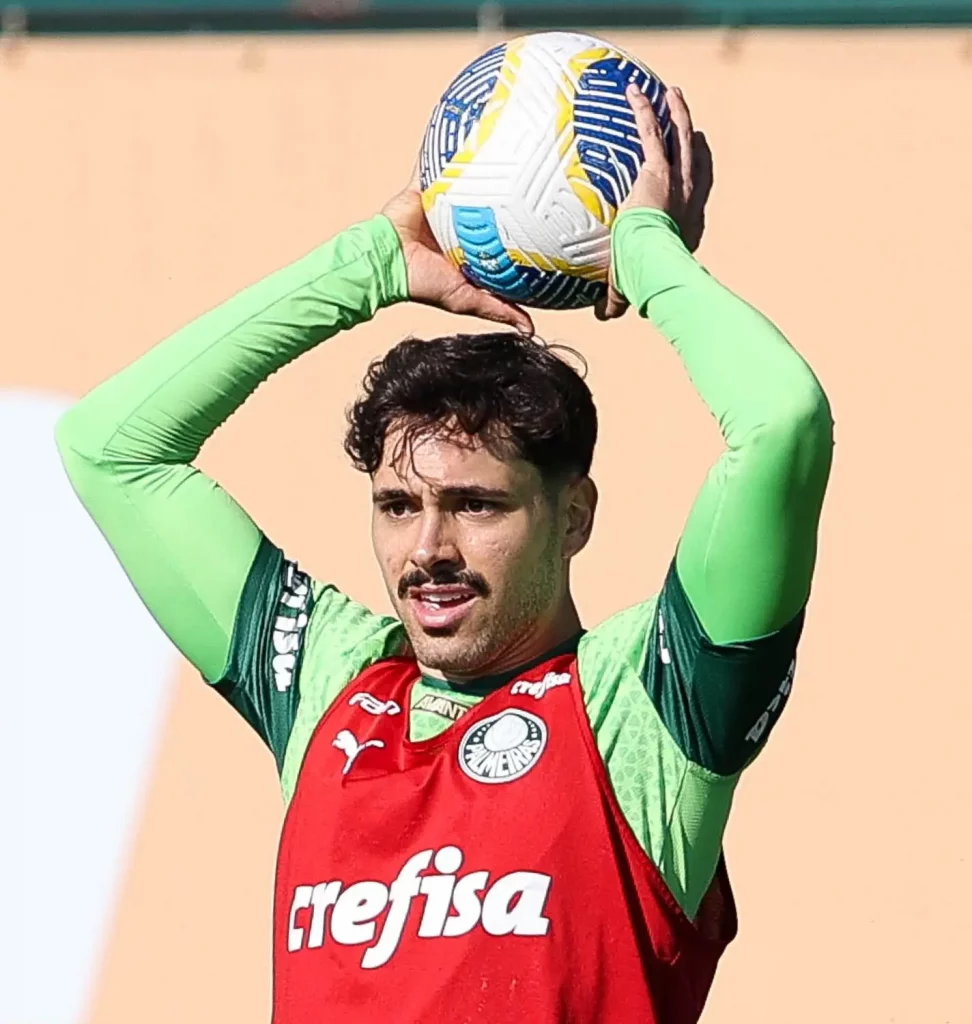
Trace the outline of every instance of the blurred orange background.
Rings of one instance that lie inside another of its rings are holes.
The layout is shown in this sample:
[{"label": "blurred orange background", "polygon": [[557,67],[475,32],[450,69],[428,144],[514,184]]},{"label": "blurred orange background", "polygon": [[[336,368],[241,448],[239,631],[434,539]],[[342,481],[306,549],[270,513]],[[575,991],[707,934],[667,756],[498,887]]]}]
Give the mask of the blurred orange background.
[{"label": "blurred orange background", "polygon": [[[722,961],[705,1024],[961,1024],[972,1021],[967,969],[972,901],[967,733],[972,704],[963,637],[972,620],[968,395],[972,364],[967,308],[972,262],[972,36],[944,31],[609,33],[686,94],[714,149],[717,181],[701,258],[713,273],[775,320],[816,369],[832,401],[837,437],[835,467],[823,521],[819,565],[793,699],[768,749],[742,784],[725,844],[741,912],[741,934]],[[31,41],[1,53],[0,388],[78,396],[189,319],[379,207],[407,178],[428,113],[449,78],[494,38],[461,34]],[[272,759],[244,723],[183,664],[167,715],[90,998],[89,1024],[256,1024],[269,1019],[271,874],[282,811]],[[603,426],[595,473],[603,498],[594,540],[577,565],[575,588],[588,626],[658,589],[693,495],[719,450],[720,437],[671,350],[633,315],[609,326],[576,312],[538,315],[542,336],[570,343],[586,355]],[[405,334],[433,335],[458,328],[458,319],[405,305],[324,346],[269,381],[206,449],[201,459],[291,557],[377,609],[388,607],[369,546],[368,484],[348,467],[340,447],[344,413],[368,361]]]}]

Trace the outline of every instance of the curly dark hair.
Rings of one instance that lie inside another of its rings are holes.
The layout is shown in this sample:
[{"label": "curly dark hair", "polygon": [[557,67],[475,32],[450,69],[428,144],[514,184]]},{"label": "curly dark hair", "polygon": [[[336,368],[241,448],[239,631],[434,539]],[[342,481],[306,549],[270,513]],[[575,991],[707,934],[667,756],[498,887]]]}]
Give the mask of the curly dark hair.
[{"label": "curly dark hair", "polygon": [[535,465],[546,483],[589,473],[597,434],[597,416],[591,392],[580,373],[556,353],[577,353],[509,332],[452,335],[429,340],[405,339],[368,367],[361,395],[348,412],[348,427],[344,447],[356,468],[373,475],[383,460],[388,428],[402,426],[395,457],[411,451],[419,438],[444,431],[462,443],[475,438],[500,457],[517,456]]}]

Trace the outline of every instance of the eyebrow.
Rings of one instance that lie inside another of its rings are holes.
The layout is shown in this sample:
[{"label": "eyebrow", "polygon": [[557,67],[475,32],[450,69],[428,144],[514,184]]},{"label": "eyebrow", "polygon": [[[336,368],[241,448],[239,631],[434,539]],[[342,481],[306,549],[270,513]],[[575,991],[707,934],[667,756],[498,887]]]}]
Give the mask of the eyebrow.
[{"label": "eyebrow", "polygon": [[[508,500],[512,497],[510,491],[500,488],[489,488],[472,484],[464,485],[460,484],[437,489],[436,493],[441,497],[456,498],[471,498],[487,500]],[[415,496],[402,488],[382,488],[373,493],[373,503],[377,504],[402,500],[410,500]]]}]

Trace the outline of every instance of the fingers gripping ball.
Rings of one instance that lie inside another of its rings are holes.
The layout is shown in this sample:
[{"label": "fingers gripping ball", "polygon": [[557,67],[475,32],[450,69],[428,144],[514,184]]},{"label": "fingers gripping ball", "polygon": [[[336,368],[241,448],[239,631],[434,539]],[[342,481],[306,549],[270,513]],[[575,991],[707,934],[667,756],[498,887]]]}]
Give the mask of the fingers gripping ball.
[{"label": "fingers gripping ball", "polygon": [[642,64],[612,45],[584,33],[552,32],[524,36],[490,49],[465,68],[449,85],[433,112],[425,134],[420,161],[421,188],[426,216],[438,244],[472,282],[510,300],[534,307],[564,309],[593,305],[605,292],[610,251],[610,226],[644,159],[625,89],[632,82],[650,99],[670,158],[673,136],[663,83]]}]

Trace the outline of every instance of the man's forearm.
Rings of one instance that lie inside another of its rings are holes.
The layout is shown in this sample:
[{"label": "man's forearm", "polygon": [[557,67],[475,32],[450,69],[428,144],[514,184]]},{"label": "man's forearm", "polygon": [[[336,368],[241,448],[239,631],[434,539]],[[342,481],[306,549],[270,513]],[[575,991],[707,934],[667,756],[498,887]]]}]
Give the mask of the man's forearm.
[{"label": "man's forearm", "polygon": [[679,353],[694,384],[719,424],[728,446],[695,502],[678,549],[678,568],[681,581],[711,639],[720,642],[754,639],[781,627],[799,611],[807,597],[814,564],[817,525],[831,460],[832,423],[827,399],[811,370],[778,330],[764,316],[708,275],[684,248],[670,219],[655,210],[637,210],[624,214],[617,222],[614,238],[614,266],[621,292],[668,338]]},{"label": "man's forearm", "polygon": [[346,231],[301,260],[263,280],[188,325],[82,399],[58,423],[58,444],[73,486],[104,533],[151,611],[175,642],[209,679],[217,679],[223,668],[240,592],[260,541],[260,530],[224,491],[190,465],[208,436],[273,372],[333,334],[371,317],[379,307],[406,297],[405,269],[396,233],[387,220],[380,217]]},{"label": "man's forearm", "polygon": [[298,261],[274,273],[189,324],[83,398],[62,420],[58,436],[69,451],[81,452],[90,459],[130,462],[191,462],[206,439],[272,373],[333,334],[370,318],[380,306],[405,297],[404,267],[394,230],[383,217],[347,230]]}]

